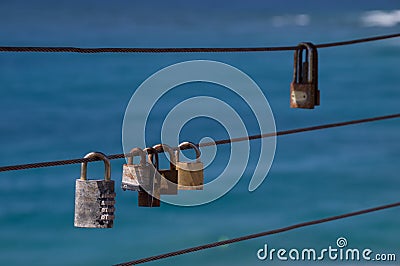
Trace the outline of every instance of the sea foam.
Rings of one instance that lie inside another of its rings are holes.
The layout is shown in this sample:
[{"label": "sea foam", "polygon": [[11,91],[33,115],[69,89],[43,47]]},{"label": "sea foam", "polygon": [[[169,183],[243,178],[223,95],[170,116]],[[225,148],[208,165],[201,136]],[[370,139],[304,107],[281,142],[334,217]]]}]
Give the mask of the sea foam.
[{"label": "sea foam", "polygon": [[391,27],[396,26],[399,22],[400,24],[400,10],[387,11],[375,10],[371,11],[365,12],[361,19],[362,24],[367,27]]}]

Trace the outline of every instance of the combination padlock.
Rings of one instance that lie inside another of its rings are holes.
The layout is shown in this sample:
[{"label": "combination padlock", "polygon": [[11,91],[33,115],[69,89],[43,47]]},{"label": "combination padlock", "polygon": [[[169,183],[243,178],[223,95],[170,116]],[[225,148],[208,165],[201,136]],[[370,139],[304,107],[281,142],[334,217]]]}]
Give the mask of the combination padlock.
[{"label": "combination padlock", "polygon": [[111,178],[111,169],[110,162],[104,154],[99,152],[92,152],[83,157],[88,159],[95,158],[103,160],[105,167],[104,180],[87,180],[87,162],[81,163],[81,174],[80,178],[76,180],[75,201],[74,227],[94,228],[113,228],[114,213],[115,209],[114,207],[115,201],[114,182]]},{"label": "combination padlock", "polygon": [[170,157],[169,162],[170,160],[170,168],[168,169],[161,169],[161,170],[157,168],[157,171],[160,176],[161,182],[160,194],[163,195],[163,194],[170,195],[176,195],[178,192],[178,171],[176,170],[175,163],[176,162],[174,154],[172,148],[165,144],[159,144],[152,147],[158,152],[168,152],[168,153]]},{"label": "combination padlock", "polygon": [[[178,173],[178,190],[202,190],[204,182],[204,164],[200,160],[201,153],[198,147],[194,144],[190,142],[184,142],[180,144],[176,153],[176,166]],[[179,156],[180,150],[188,148],[193,148],[196,153],[196,162],[179,162]]]},{"label": "combination padlock", "polygon": [[[148,164],[149,171],[147,176],[141,175],[139,179],[138,202],[138,207],[160,207],[160,186],[161,182],[160,177],[157,173],[158,165],[158,155],[156,151],[152,148],[146,148],[143,153],[149,153],[148,157],[151,164],[152,165]],[[155,161],[152,159],[155,158]]]},{"label": "combination padlock", "polygon": [[[318,89],[318,57],[317,48],[311,43],[308,42],[304,43],[300,43],[295,51],[294,56],[294,69],[293,80],[290,87],[290,108],[297,108],[312,109],[316,106],[320,104],[320,92]],[[305,50],[305,58],[303,62],[303,54]]]},{"label": "combination padlock", "polygon": [[[138,191],[139,189],[139,180],[145,180],[150,178],[150,168],[146,160],[146,155],[144,151],[139,148],[135,148],[130,151],[130,155],[127,160],[127,164],[123,164],[122,178],[121,187],[123,190],[127,190]],[[135,156],[140,156],[140,160],[139,164],[133,164],[133,160]]]}]

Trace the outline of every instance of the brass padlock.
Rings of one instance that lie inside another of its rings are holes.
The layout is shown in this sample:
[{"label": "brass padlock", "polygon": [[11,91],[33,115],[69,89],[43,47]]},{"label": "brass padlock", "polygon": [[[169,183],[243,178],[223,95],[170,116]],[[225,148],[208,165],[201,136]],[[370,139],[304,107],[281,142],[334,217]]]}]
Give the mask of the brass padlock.
[{"label": "brass padlock", "polygon": [[[190,142],[184,142],[179,145],[176,157],[177,163],[176,161],[176,166],[178,173],[178,190],[203,190],[204,178],[204,164],[200,160],[201,153],[198,147],[194,144]],[[180,150],[188,148],[193,148],[196,153],[196,162],[179,162],[179,156]]]},{"label": "brass padlock", "polygon": [[75,204],[74,227],[94,228],[113,228],[114,213],[115,209],[114,207],[115,201],[114,182],[111,178],[111,169],[110,162],[105,154],[98,152],[92,152],[83,157],[88,159],[95,158],[103,160],[105,167],[105,171],[104,180],[87,180],[87,162],[81,163],[81,174],[80,178],[76,180]]},{"label": "brass padlock", "polygon": [[165,144],[159,144],[152,147],[158,152],[168,152],[170,157],[170,168],[168,169],[161,169],[163,170],[158,169],[159,176],[160,175],[161,175],[160,180],[161,178],[161,187],[160,192],[161,194],[172,195],[176,195],[178,192],[178,171],[176,170],[175,163],[176,162],[174,154],[172,148]]},{"label": "brass padlock", "polygon": [[[146,153],[151,152],[148,155],[149,160],[152,165],[148,164],[149,168],[148,176],[143,176],[145,175],[140,176],[139,180],[138,203],[138,207],[160,207],[160,184],[161,182],[160,177],[157,173],[158,165],[158,155],[155,149],[151,148],[147,148],[143,151]],[[156,158],[154,163],[153,158]]]},{"label": "brass padlock", "polygon": [[[312,109],[316,106],[320,104],[320,92],[318,89],[318,57],[317,48],[311,43],[308,42],[304,43],[300,43],[295,51],[294,56],[294,69],[293,80],[290,87],[290,108],[297,108]],[[303,53],[305,50],[305,58],[303,63]]]},{"label": "brass padlock", "polygon": [[[128,160],[127,164],[123,164],[122,178],[121,187],[123,190],[127,190],[138,191],[139,189],[139,180],[146,179],[150,178],[150,168],[146,161],[146,155],[144,151],[139,148],[135,148],[130,151],[130,156],[127,156]],[[136,156],[140,156],[140,164],[133,164],[133,158]]]}]

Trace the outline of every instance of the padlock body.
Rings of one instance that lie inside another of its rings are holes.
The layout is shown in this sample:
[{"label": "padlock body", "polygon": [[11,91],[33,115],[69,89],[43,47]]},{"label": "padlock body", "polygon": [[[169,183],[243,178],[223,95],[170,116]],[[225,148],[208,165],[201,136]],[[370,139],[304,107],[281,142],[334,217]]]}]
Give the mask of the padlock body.
[{"label": "padlock body", "polygon": [[316,84],[314,83],[300,83],[292,82],[290,88],[290,107],[292,108],[296,108],[313,109],[315,105],[319,105],[320,100],[319,91]]},{"label": "padlock body", "polygon": [[178,175],[178,189],[181,190],[203,190],[204,178],[204,164],[201,162],[177,162],[176,167],[177,167]]},{"label": "padlock body", "polygon": [[127,190],[138,191],[141,184],[143,186],[147,185],[143,182],[148,182],[150,174],[150,169],[149,165],[129,164],[124,164],[123,166],[121,187],[123,190]]},{"label": "padlock body", "polygon": [[161,180],[160,194],[169,195],[176,195],[178,192],[178,171],[175,169],[166,169],[162,170],[158,170],[158,174],[160,175],[159,180]]},{"label": "padlock body", "polygon": [[140,187],[138,191],[138,206],[141,207],[159,207],[160,205],[160,191],[161,177],[158,173],[154,167],[150,166],[149,169],[149,175],[147,176],[140,176],[144,179],[140,180],[139,178],[139,183]]},{"label": "padlock body", "polygon": [[115,202],[114,181],[112,180],[86,180],[76,179],[75,196],[75,204],[74,227],[92,228],[113,228],[114,213],[115,209],[114,206]]},{"label": "padlock body", "polygon": [[160,199],[159,188],[158,191],[158,195],[156,195],[157,193],[157,191],[152,192],[156,194],[151,195],[142,189],[138,191],[138,206],[141,207],[160,207]]}]

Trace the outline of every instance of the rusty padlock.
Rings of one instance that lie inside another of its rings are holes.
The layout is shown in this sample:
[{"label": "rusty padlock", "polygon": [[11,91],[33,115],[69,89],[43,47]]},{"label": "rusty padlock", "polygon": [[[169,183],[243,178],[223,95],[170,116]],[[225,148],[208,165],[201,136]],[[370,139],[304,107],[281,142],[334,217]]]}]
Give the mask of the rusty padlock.
[{"label": "rusty padlock", "polygon": [[[297,108],[312,109],[316,106],[320,104],[320,92],[318,89],[318,57],[317,48],[312,43],[307,42],[303,43],[300,43],[297,47],[294,54],[294,69],[293,80],[290,87],[290,108]],[[303,53],[305,50],[305,58],[303,63]]]},{"label": "rusty padlock", "polygon": [[[129,155],[127,164],[123,164],[122,178],[121,187],[124,191],[126,190],[139,191],[139,179],[143,180],[144,179],[150,179],[150,168],[146,160],[146,155],[144,151],[139,148],[133,148],[130,152],[130,157]],[[133,160],[135,156],[140,156],[140,160],[139,164],[133,164]]]},{"label": "rusty padlock", "polygon": [[[194,144],[190,142],[184,142],[180,144],[176,153],[176,167],[178,171],[178,190],[203,190],[204,178],[204,164],[200,160],[201,153],[198,147]],[[179,157],[180,149],[191,148],[195,150],[196,154],[196,162],[180,162]]]},{"label": "rusty padlock", "polygon": [[176,195],[178,192],[178,172],[176,169],[175,162],[176,162],[174,154],[172,148],[165,144],[159,144],[152,147],[159,153],[160,152],[168,152],[168,153],[170,157],[169,162],[170,160],[170,168],[168,169],[156,169],[159,171],[157,171],[160,176],[161,181],[161,185],[160,194],[163,195],[163,194],[168,195]]},{"label": "rusty padlock", "polygon": [[[151,152],[148,155],[149,160],[152,165],[148,164],[149,171],[148,176],[143,176],[145,175],[140,176],[139,180],[138,201],[138,207],[160,207],[160,186],[161,182],[160,177],[157,173],[158,165],[158,155],[155,149],[151,148],[145,148],[144,153]],[[156,158],[154,163],[153,158]]]},{"label": "rusty padlock", "polygon": [[75,204],[74,227],[94,228],[113,228],[114,213],[115,209],[114,207],[115,201],[114,182],[111,178],[111,169],[110,162],[104,154],[99,152],[91,152],[83,158],[97,158],[103,160],[105,168],[104,180],[87,180],[87,162],[83,162],[81,165],[81,174],[80,178],[76,180]]}]

